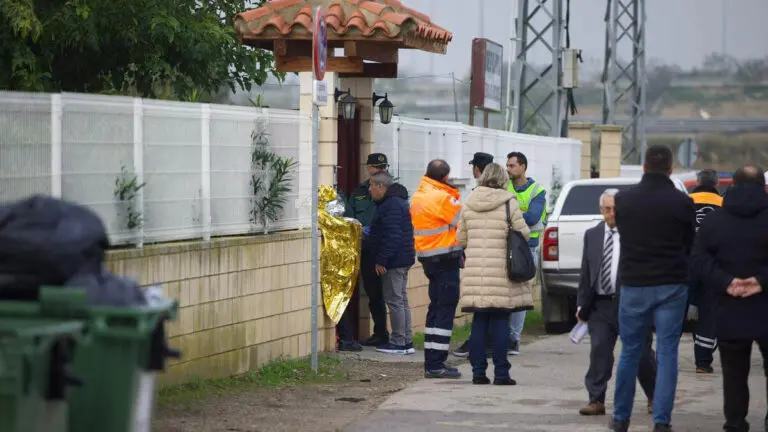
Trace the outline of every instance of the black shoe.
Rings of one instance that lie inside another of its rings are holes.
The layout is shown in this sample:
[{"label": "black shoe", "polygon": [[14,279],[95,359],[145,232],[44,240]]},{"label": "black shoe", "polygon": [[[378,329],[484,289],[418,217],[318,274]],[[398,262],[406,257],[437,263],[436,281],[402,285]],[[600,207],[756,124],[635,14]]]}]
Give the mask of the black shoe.
[{"label": "black shoe", "polygon": [[653,431],[656,432],[673,432],[671,425],[667,424],[655,424],[654,427]]},{"label": "black shoe", "polygon": [[514,379],[510,378],[495,378],[493,382],[494,385],[516,385],[517,383]]},{"label": "black shoe", "polygon": [[487,385],[491,383],[490,379],[488,377],[484,376],[474,376],[472,380],[472,383],[476,385]]},{"label": "black shoe", "polygon": [[442,379],[458,379],[462,376],[459,371],[454,369],[443,368],[436,370],[426,370],[424,374],[425,378]]},{"label": "black shoe", "polygon": [[455,367],[451,365],[445,364],[444,364],[443,368],[450,370],[458,371],[458,368]]},{"label": "black shoe", "polygon": [[453,355],[459,357],[467,357],[469,354],[469,346],[468,348],[469,341],[467,340],[458,348],[453,351]]},{"label": "black shoe", "polygon": [[609,422],[609,430],[613,432],[628,432],[629,426],[629,421],[620,421],[613,419]]},{"label": "black shoe", "polygon": [[509,355],[511,355],[515,356],[520,354],[519,345],[519,341],[510,341],[508,352]]},{"label": "black shoe", "polygon": [[358,342],[354,341],[341,341],[341,339],[338,343],[338,351],[351,352],[359,352],[363,350],[362,346]]},{"label": "black shoe", "polygon": [[696,374],[712,374],[714,371],[714,369],[710,366],[697,366],[696,369]]},{"label": "black shoe", "polygon": [[389,335],[382,336],[378,335],[373,335],[361,342],[362,346],[371,346],[375,347],[384,345],[389,343]]}]

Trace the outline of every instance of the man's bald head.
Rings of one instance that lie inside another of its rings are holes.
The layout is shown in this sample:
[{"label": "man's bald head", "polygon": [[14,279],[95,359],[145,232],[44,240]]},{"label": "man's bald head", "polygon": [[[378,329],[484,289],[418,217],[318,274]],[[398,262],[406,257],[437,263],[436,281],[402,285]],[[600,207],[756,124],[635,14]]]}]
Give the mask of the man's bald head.
[{"label": "man's bald head", "polygon": [[442,182],[446,182],[449,174],[450,174],[450,167],[448,163],[444,160],[440,159],[436,159],[429,162],[426,172],[425,176],[434,180]]},{"label": "man's bald head", "polygon": [[762,169],[754,165],[750,165],[748,164],[736,170],[736,171],[733,177],[733,185],[748,184],[753,184],[763,186],[765,186],[765,177]]}]

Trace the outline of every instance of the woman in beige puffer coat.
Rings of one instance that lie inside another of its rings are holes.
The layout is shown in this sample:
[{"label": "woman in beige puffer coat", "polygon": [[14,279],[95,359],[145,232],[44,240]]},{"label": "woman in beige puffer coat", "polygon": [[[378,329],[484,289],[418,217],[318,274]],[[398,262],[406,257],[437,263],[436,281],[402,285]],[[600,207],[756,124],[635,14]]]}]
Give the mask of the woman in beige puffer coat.
[{"label": "woman in beige puffer coat", "polygon": [[512,228],[522,233],[527,241],[529,237],[529,230],[524,220],[515,195],[507,190],[508,178],[506,171],[498,164],[494,163],[487,166],[478,180],[478,187],[474,189],[463,206],[458,227],[457,239],[464,248],[466,256],[465,266],[461,278],[461,311],[474,313],[469,344],[469,356],[473,371],[473,384],[490,384],[486,374],[487,365],[486,354],[486,335],[490,332],[492,337],[493,359],[495,370],[493,383],[497,385],[513,385],[517,383],[509,376],[510,364],[507,357],[510,334],[509,320],[511,312],[534,309],[530,283],[511,282],[507,277],[506,265],[508,225],[505,206],[509,203]]}]

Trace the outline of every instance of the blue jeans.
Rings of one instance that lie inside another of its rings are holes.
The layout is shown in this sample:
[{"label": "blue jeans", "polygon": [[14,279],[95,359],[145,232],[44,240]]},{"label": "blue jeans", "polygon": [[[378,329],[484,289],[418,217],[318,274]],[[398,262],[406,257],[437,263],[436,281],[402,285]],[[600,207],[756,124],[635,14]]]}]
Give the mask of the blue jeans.
[{"label": "blue jeans", "polygon": [[[510,321],[510,337],[512,341],[519,341],[524,327],[526,312],[524,309],[523,311],[515,312],[511,314]],[[530,249],[534,259],[534,263],[538,268],[539,262],[539,258],[537,252],[537,247],[531,247]]]},{"label": "blue jeans", "polygon": [[469,347],[469,357],[474,377],[486,376],[486,370],[488,365],[486,357],[486,335],[490,333],[493,354],[494,372],[494,378],[509,378],[510,363],[507,356],[509,336],[509,312],[474,312]]},{"label": "blue jeans", "polygon": [[614,403],[614,419],[621,421],[629,421],[632,413],[639,363],[642,356],[645,341],[652,324],[655,324],[657,337],[657,360],[658,364],[655,391],[653,403],[653,419],[655,424],[671,424],[671,415],[674,405],[678,374],[678,350],[688,295],[688,287],[684,284],[643,287],[621,286],[619,298],[619,329],[622,348],[616,372]]}]

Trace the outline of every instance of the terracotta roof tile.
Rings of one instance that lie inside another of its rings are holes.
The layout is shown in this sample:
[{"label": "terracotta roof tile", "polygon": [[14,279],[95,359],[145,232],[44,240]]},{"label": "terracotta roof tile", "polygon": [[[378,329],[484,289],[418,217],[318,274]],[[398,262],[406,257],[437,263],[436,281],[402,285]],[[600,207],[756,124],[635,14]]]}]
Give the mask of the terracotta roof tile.
[{"label": "terracotta roof tile", "polygon": [[[452,33],[432,23],[428,16],[407,7],[397,0],[325,0],[326,20],[329,36],[343,37],[350,35],[354,36],[356,31],[364,37],[377,36],[401,40],[406,36],[413,36],[446,46],[452,39]],[[272,0],[260,7],[238,14],[235,18],[235,26],[241,37],[249,39],[269,38],[277,35],[288,36],[296,29],[303,36],[312,31],[312,7],[318,0]]]}]

